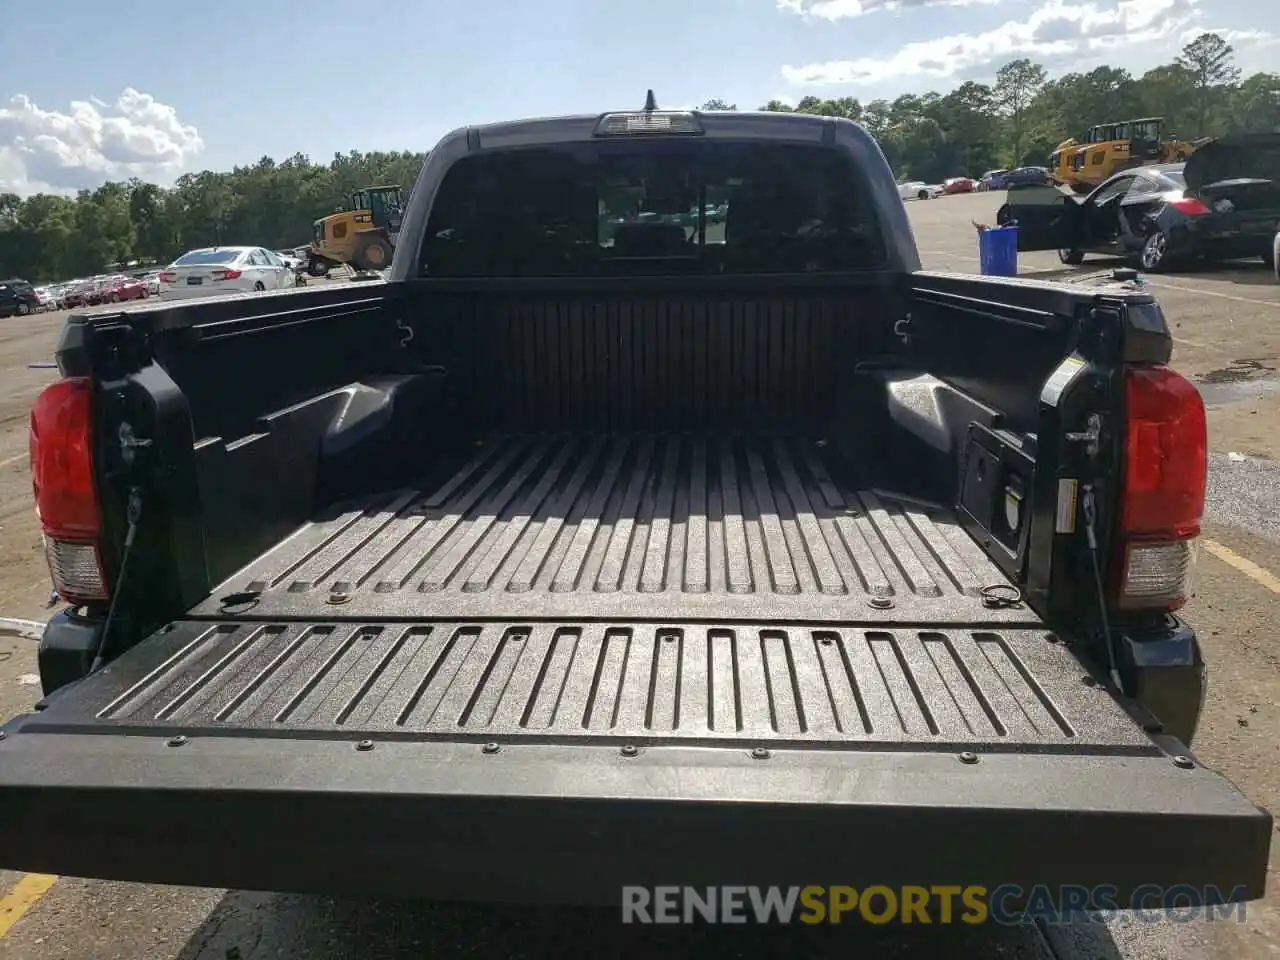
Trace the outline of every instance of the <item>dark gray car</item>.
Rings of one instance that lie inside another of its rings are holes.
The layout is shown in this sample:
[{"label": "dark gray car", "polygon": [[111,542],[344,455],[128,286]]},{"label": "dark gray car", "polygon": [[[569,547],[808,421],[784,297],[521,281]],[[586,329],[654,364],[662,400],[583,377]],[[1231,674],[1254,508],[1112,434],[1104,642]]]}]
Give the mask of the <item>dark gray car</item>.
[{"label": "dark gray car", "polygon": [[40,300],[31,284],[27,280],[14,279],[0,281],[0,317],[6,317],[14,315],[24,315],[38,311],[41,307]]},{"label": "dark gray car", "polygon": [[1159,271],[1208,259],[1220,260],[1259,257],[1274,267],[1273,238],[1280,226],[1280,133],[1219,138],[1201,147],[1186,163],[1134,168],[1116,173],[1082,198],[1052,186],[1011,188],[1009,200],[996,215],[999,225],[1017,222],[1019,251],[1058,250],[1062,263],[1079,264],[1087,253],[1129,257],[1145,270]]}]

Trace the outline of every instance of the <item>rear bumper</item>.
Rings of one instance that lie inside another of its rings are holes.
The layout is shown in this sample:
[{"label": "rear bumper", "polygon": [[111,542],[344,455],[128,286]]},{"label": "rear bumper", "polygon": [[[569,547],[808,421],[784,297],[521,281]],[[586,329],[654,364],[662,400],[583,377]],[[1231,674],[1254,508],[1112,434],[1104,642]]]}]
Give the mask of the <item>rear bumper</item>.
[{"label": "rear bumper", "polygon": [[1165,755],[1081,756],[986,753],[974,760],[943,751],[776,748],[766,756],[728,747],[654,745],[623,751],[624,743],[592,744],[441,742],[195,736],[180,744],[163,735],[102,735],[23,731],[18,721],[0,744],[0,867],[119,880],[348,895],[596,904],[618,903],[623,884],[889,885],[1102,886],[1122,907],[1139,887],[1212,886],[1227,900],[1262,897],[1273,821],[1216,774],[1197,765],[1185,770]]},{"label": "rear bumper", "polygon": [[1275,221],[1269,219],[1264,223],[1240,223],[1239,218],[1208,215],[1189,222],[1183,232],[1183,239],[1188,252],[1207,254],[1215,259],[1231,259],[1269,256],[1276,232]]},{"label": "rear bumper", "polygon": [[244,293],[253,291],[252,284],[246,287],[228,285],[238,283],[235,281],[226,281],[215,284],[211,283],[193,286],[184,284],[171,284],[162,288],[161,296],[167,300],[208,299]]}]

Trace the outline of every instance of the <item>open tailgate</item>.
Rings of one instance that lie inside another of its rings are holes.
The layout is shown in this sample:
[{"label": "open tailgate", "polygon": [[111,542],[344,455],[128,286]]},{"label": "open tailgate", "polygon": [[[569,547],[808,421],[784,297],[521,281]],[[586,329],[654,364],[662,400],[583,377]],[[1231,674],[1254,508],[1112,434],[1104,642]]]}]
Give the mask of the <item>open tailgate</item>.
[{"label": "open tailgate", "polygon": [[1262,896],[1273,823],[1221,776],[1158,746],[1044,629],[875,629],[791,624],[207,622],[182,620],[89,678],[52,696],[46,710],[10,722],[0,747],[0,867],[110,879],[341,894],[617,903],[622,884],[853,884],[1110,885],[1121,900],[1144,884],[1212,886],[1233,900]]}]

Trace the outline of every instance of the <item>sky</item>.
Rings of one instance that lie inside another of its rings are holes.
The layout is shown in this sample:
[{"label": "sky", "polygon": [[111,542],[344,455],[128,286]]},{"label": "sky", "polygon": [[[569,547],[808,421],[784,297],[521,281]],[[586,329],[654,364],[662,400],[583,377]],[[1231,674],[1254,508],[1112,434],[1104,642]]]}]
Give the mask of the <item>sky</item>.
[{"label": "sky", "polygon": [[853,96],[863,100],[952,88],[968,79],[987,80],[1008,60],[1025,55],[1046,64],[1053,76],[1106,63],[1138,72],[1172,59],[1187,40],[1208,29],[1230,40],[1245,71],[1280,68],[1280,0],[635,0],[386,0],[378,4],[318,5],[331,13],[314,17],[317,5],[299,0],[230,0],[192,4],[141,0],[119,6],[90,0],[41,0],[6,9],[0,24],[0,191],[65,193],[132,176],[167,184],[184,172],[253,163],[265,154],[279,160],[300,152],[320,162],[346,150],[427,150],[447,131],[468,124],[524,117],[638,108],[651,87],[660,106],[696,105],[714,96],[749,110],[771,99]]}]

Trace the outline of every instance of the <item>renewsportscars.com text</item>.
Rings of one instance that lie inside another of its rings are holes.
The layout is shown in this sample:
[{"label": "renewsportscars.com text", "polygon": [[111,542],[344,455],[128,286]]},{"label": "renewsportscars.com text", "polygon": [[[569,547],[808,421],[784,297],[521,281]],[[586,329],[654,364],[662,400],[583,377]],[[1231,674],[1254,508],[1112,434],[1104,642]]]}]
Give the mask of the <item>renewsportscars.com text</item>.
[{"label": "renewsportscars.com text", "polygon": [[815,924],[853,922],[877,924],[979,924],[1073,923],[1120,911],[1139,922],[1245,921],[1242,887],[1224,895],[1218,888],[1141,886],[1123,903],[1114,887],[1067,886],[1023,888],[1014,884],[997,887],[948,885],[863,887],[810,885],[786,887],[729,886],[709,887],[659,886],[626,886],[622,888],[622,922],[634,924],[729,923],[785,924],[794,923]]}]

